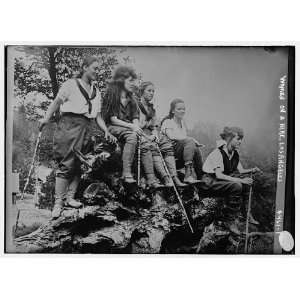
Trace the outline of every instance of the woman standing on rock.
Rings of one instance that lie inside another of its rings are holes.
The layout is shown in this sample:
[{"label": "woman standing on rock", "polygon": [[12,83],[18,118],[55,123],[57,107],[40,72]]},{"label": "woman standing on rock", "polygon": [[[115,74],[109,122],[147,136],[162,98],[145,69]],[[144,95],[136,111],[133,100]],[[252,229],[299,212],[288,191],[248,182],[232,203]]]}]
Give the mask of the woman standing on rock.
[{"label": "woman standing on rock", "polygon": [[[109,85],[104,97],[103,108],[103,117],[109,126],[108,129],[124,146],[122,156],[123,167],[122,176],[126,183],[134,183],[136,182],[132,174],[132,166],[137,146],[138,139],[142,139],[143,131],[139,125],[139,112],[137,100],[134,97],[133,93],[136,87],[136,74],[132,68],[125,66],[119,66],[115,71],[112,80]],[[141,143],[141,159],[147,180],[148,185],[155,188],[160,186],[157,182],[154,173],[152,155],[149,148],[143,143]]]},{"label": "woman standing on rock", "polygon": [[184,183],[191,184],[200,182],[193,177],[193,167],[194,167],[197,177],[200,181],[202,174],[202,157],[201,153],[199,149],[200,144],[193,138],[187,136],[187,127],[184,120],[185,112],[185,104],[183,100],[179,99],[174,99],[170,105],[170,110],[168,115],[163,119],[161,129],[162,133],[166,135],[173,142],[174,152],[179,165],[185,166],[185,172]]},{"label": "woman standing on rock", "polygon": [[89,140],[89,126],[92,119],[96,119],[97,124],[105,134],[105,139],[115,142],[116,140],[109,132],[101,116],[101,97],[99,92],[93,83],[96,78],[96,74],[99,67],[98,61],[96,57],[86,57],[83,61],[80,77],[78,78],[70,79],[63,83],[55,99],[49,107],[45,117],[41,122],[40,131],[47,124],[54,113],[59,109],[61,116],[54,134],[54,157],[58,164],[58,170],[56,171],[55,194],[55,204],[52,213],[53,218],[59,217],[64,204],[74,208],[78,208],[82,205],[79,201],[73,200],[78,186],[80,178],[80,162],[73,152],[73,147],[84,153]]},{"label": "woman standing on rock", "polygon": [[146,136],[155,141],[149,144],[149,148],[151,149],[153,161],[155,169],[160,176],[163,180],[165,186],[171,187],[172,183],[163,165],[163,162],[159,152],[160,150],[162,154],[166,165],[175,185],[182,187],[187,185],[182,183],[179,179],[177,175],[176,164],[175,160],[174,155],[173,145],[165,135],[159,135],[158,130],[159,124],[156,116],[156,112],[151,101],[152,101],[155,92],[155,88],[152,82],[148,81],[149,82],[143,82],[140,87],[140,99],[139,103],[140,115],[140,126],[143,130]]}]

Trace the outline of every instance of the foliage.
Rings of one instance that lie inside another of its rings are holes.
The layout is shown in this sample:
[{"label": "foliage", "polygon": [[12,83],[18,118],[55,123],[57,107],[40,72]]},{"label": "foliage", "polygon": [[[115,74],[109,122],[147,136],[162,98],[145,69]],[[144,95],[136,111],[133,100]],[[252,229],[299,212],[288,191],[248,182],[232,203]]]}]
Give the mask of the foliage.
[{"label": "foliage", "polygon": [[[95,56],[99,59],[100,65],[100,69],[97,75],[96,84],[100,91],[103,92],[107,80],[111,77],[113,68],[118,62],[117,57],[117,53],[123,51],[117,48],[101,47],[66,47],[27,46],[23,47],[18,47],[17,50],[21,55],[15,58],[14,67],[15,96],[23,101],[29,118],[36,119],[41,118],[40,111],[45,111],[58,92],[59,88],[64,81],[75,76],[79,73],[82,61],[85,56]],[[45,96],[39,105],[33,105],[25,100],[30,93]]]},{"label": "foliage", "polygon": [[[49,105],[56,95],[61,84],[66,80],[78,74],[82,60],[86,56],[92,55],[98,57],[100,64],[100,69],[97,75],[96,83],[100,91],[104,91],[106,81],[110,79],[112,74],[112,70],[118,62],[117,57],[117,53],[123,51],[117,48],[99,47],[63,47],[59,46],[55,47],[39,46],[21,46],[15,48],[18,54],[15,58],[14,65],[14,97],[22,103],[14,110],[13,145],[13,170],[20,172],[20,188],[22,192],[29,171],[36,141],[38,134],[38,120],[42,118]],[[40,162],[49,167],[53,167],[52,146],[53,133],[55,129],[55,124],[51,124],[50,126],[46,126],[40,141],[39,156]],[[33,179],[31,178],[28,187],[27,192],[33,192]],[[46,203],[45,206],[51,206],[51,203]]]}]

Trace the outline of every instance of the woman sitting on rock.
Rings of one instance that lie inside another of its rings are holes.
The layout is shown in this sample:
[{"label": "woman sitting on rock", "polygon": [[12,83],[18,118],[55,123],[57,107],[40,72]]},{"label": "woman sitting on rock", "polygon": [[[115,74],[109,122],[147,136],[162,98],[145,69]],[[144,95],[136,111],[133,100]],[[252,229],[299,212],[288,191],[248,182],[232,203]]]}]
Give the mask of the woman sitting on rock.
[{"label": "woman sitting on rock", "polygon": [[80,178],[80,162],[73,152],[73,147],[84,153],[89,141],[89,126],[92,119],[96,118],[96,122],[105,134],[105,139],[115,142],[116,140],[109,132],[100,114],[101,108],[101,97],[100,93],[93,82],[96,78],[97,69],[100,67],[96,57],[88,57],[83,60],[81,73],[79,78],[70,79],[63,83],[55,99],[49,107],[45,117],[41,122],[40,131],[49,122],[53,114],[59,109],[60,111],[60,119],[54,134],[54,157],[58,164],[58,170],[56,171],[55,192],[55,204],[52,213],[53,218],[58,218],[65,204],[74,208],[79,208],[82,204],[78,201],[74,200],[74,198]]},{"label": "woman sitting on rock", "polygon": [[139,103],[140,113],[140,126],[143,130],[145,134],[149,139],[154,141],[148,143],[148,147],[151,149],[154,166],[158,174],[164,182],[165,186],[170,187],[172,186],[172,182],[165,169],[159,151],[161,151],[167,168],[168,168],[169,174],[172,178],[175,185],[181,187],[186,186],[179,179],[177,175],[176,165],[174,156],[174,152],[172,142],[164,135],[159,134],[158,131],[159,124],[156,116],[156,112],[151,101],[152,101],[154,95],[155,89],[153,83],[148,81],[149,82],[143,82],[140,87],[140,99]]},{"label": "woman sitting on rock", "polygon": [[[115,71],[111,82],[108,87],[104,97],[103,108],[103,117],[107,122],[110,133],[117,137],[120,142],[124,145],[122,156],[123,168],[122,175],[126,183],[134,183],[135,181],[132,174],[132,165],[134,160],[138,139],[143,135],[143,131],[139,125],[139,110],[137,101],[134,97],[133,93],[136,87],[136,74],[132,68],[125,66],[119,66]],[[154,173],[152,157],[151,151],[146,147],[141,146],[141,159],[147,180],[147,184],[151,187],[156,187],[160,186],[157,182]]]},{"label": "woman sitting on rock", "polygon": [[184,120],[185,112],[185,105],[183,100],[179,99],[175,99],[170,103],[170,108],[169,115],[164,118],[162,122],[161,131],[164,135],[168,137],[173,143],[175,157],[178,161],[178,165],[181,167],[185,166],[185,172],[184,183],[191,184],[200,182],[193,177],[193,166],[197,177],[200,181],[202,174],[202,156],[199,147],[201,146],[194,138],[187,136],[187,127]]},{"label": "woman sitting on rock", "polygon": [[[242,194],[248,191],[244,188],[253,184],[253,179],[249,177],[243,178],[237,178],[236,173],[243,174],[254,173],[260,171],[259,168],[255,167],[250,169],[244,169],[240,161],[238,150],[244,135],[242,129],[238,127],[225,127],[223,131],[220,135],[222,139],[217,141],[217,148],[210,153],[204,163],[203,170],[206,173],[202,176],[205,183],[203,187],[209,191],[213,195],[226,196],[227,200],[224,212],[224,224],[230,231],[236,234],[241,234],[237,226],[236,221],[241,211],[242,199]],[[258,223],[251,215],[249,221],[252,223],[257,225]]]}]

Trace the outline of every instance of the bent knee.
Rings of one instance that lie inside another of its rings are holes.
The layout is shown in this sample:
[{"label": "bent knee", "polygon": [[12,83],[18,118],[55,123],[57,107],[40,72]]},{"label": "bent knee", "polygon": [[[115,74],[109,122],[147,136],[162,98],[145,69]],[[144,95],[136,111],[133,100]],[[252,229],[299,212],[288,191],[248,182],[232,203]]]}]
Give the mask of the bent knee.
[{"label": "bent knee", "polygon": [[242,183],[238,182],[234,182],[231,184],[231,188],[232,192],[237,193],[235,194],[240,194],[242,193],[242,189],[243,189]]},{"label": "bent knee", "polygon": [[187,146],[188,143],[188,145],[192,145],[196,146],[196,144],[194,139],[190,137],[186,137],[188,138],[185,138],[184,142]]},{"label": "bent knee", "polygon": [[135,143],[133,144],[137,143],[138,137],[136,132],[132,132],[128,134],[127,134],[125,139],[127,143],[133,143],[131,144]]}]

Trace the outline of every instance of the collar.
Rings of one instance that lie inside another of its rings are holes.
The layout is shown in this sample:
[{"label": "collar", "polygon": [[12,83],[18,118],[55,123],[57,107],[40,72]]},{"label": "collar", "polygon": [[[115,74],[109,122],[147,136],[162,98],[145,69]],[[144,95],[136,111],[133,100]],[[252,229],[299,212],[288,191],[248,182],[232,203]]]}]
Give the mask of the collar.
[{"label": "collar", "polygon": [[151,102],[147,102],[142,96],[141,100],[141,104],[142,103],[144,107],[148,109],[152,104],[153,106],[153,103]]},{"label": "collar", "polygon": [[216,141],[217,148],[221,147],[222,146],[226,145],[226,141],[222,139],[220,139]]},{"label": "collar", "polygon": [[133,98],[127,96],[127,98],[126,96],[127,101],[126,105],[123,104],[121,100],[122,99],[124,98],[120,98],[120,105],[121,105],[125,108],[126,107],[135,100],[131,99]]},{"label": "collar", "polygon": [[143,108],[148,111],[148,103],[143,99],[145,98],[141,98],[141,99],[140,103]]},{"label": "collar", "polygon": [[222,148],[228,157],[230,161],[231,160],[235,152],[235,150],[231,152],[233,153],[229,154],[228,149],[226,145],[226,144],[222,146]]},{"label": "collar", "polygon": [[182,119],[180,122],[180,124],[179,124],[175,121],[174,116],[172,119],[176,126],[177,126],[182,129],[182,128],[186,127],[184,126],[184,122]]},{"label": "collar", "polygon": [[91,95],[94,89],[94,86],[95,84],[93,80],[90,85],[91,87],[90,92],[88,92],[88,90],[86,88],[86,83],[80,78],[79,77],[79,82],[83,89],[84,87],[85,91],[89,94],[90,97],[90,93]]}]

